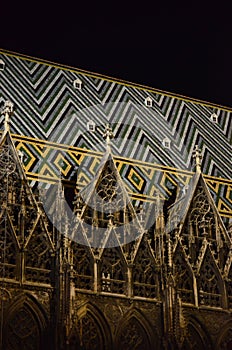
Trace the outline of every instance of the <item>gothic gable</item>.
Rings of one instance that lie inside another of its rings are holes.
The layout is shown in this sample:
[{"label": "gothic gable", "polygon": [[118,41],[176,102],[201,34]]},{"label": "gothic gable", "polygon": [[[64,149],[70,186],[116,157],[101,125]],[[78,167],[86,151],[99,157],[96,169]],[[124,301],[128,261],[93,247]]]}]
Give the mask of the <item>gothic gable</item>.
[{"label": "gothic gable", "polygon": [[217,256],[220,266],[224,266],[225,260],[231,241],[216,207],[213,199],[208,189],[203,176],[201,173],[196,173],[193,177],[187,192],[186,195],[179,198],[169,211],[169,223],[168,227],[174,236],[177,231],[183,239],[183,243],[187,248],[187,252],[191,258],[191,263],[195,264],[198,258],[199,252],[201,249],[204,238],[211,243],[212,249]]},{"label": "gothic gable", "polygon": [[122,180],[115,164],[110,146],[107,144],[105,153],[98,168],[95,176],[91,182],[82,190],[78,194],[74,203],[75,211],[85,228],[87,237],[91,246],[96,247],[103,247],[105,240],[105,231],[109,225],[113,225],[117,234],[118,239],[121,245],[134,241],[142,232],[142,228]]},{"label": "gothic gable", "polygon": [[51,284],[52,257],[52,253],[54,253],[54,249],[52,240],[47,228],[47,221],[42,209],[37,202],[27,181],[21,160],[16,149],[9,130],[9,126],[7,122],[9,112],[11,107],[11,103],[6,103],[5,110],[6,115],[5,128],[0,141],[0,202],[1,206],[0,211],[0,232],[1,252],[2,258],[0,262],[4,268],[4,272],[3,277],[12,278],[24,283],[25,279],[32,282]]},{"label": "gothic gable", "polygon": [[8,132],[0,141],[0,180],[1,178],[0,188],[1,216],[4,216],[3,211],[6,210],[10,223],[15,234],[19,245],[23,245],[30,234],[30,231],[38,217],[38,207],[31,190],[28,184],[19,158],[10,135]]}]

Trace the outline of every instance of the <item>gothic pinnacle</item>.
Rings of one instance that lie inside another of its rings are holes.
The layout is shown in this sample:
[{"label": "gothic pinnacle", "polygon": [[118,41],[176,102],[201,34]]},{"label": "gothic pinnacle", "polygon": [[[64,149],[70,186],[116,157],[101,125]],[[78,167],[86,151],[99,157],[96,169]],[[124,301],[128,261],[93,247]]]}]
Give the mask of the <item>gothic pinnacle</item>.
[{"label": "gothic pinnacle", "polygon": [[114,133],[113,135],[112,129],[108,123],[106,125],[105,131],[103,135],[103,137],[106,141],[106,147],[110,147],[111,139],[115,138],[114,137]]},{"label": "gothic pinnacle", "polygon": [[13,103],[11,101],[7,100],[4,105],[1,114],[3,114],[5,118],[4,123],[4,131],[6,132],[10,130],[10,125],[9,127],[10,121],[10,116],[13,115]]},{"label": "gothic pinnacle", "polygon": [[201,166],[202,156],[201,151],[198,147],[198,145],[196,145],[194,150],[193,153],[193,158],[195,159],[196,171],[198,173],[202,172],[201,171]]}]

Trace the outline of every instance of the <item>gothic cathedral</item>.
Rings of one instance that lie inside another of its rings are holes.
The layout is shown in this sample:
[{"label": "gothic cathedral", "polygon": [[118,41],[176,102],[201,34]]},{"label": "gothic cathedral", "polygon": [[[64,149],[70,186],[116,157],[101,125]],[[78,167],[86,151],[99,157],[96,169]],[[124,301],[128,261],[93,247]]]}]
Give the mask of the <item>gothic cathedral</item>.
[{"label": "gothic cathedral", "polygon": [[167,205],[158,191],[149,210],[136,206],[128,193],[127,187],[121,178],[111,147],[114,132],[108,124],[105,130],[105,152],[96,169],[94,177],[81,189],[76,186],[72,200],[71,214],[67,209],[68,193],[61,176],[57,184],[54,200],[50,200],[49,208],[43,204],[47,192],[32,190],[10,131],[10,121],[14,118],[12,104],[7,100],[2,111],[5,120],[0,142],[0,272],[1,313],[0,318],[0,342],[2,350],[40,350],[44,349],[67,350],[190,350],[232,350],[232,254],[231,225],[225,225],[218,211],[202,172],[200,151],[196,146],[194,154],[195,171],[187,188],[177,193],[173,201]]}]

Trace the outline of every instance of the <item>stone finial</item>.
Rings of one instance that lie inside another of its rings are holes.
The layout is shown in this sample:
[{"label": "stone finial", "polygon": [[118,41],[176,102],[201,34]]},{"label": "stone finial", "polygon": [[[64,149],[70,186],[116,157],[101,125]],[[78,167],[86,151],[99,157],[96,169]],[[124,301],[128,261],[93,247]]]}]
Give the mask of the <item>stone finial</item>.
[{"label": "stone finial", "polygon": [[106,141],[106,145],[109,146],[110,146],[110,140],[114,138],[114,133],[113,135],[112,129],[109,124],[106,124],[105,133],[104,131],[103,137]]},{"label": "stone finial", "polygon": [[193,153],[193,158],[195,159],[196,171],[198,173],[202,172],[201,171],[202,156],[201,151],[198,146],[199,145],[196,145],[194,150]]},{"label": "stone finial", "polygon": [[4,123],[4,129],[5,131],[9,131],[10,127],[9,128],[10,120],[10,116],[13,115],[13,103],[11,101],[7,100],[4,105],[1,114],[3,114],[5,118]]}]

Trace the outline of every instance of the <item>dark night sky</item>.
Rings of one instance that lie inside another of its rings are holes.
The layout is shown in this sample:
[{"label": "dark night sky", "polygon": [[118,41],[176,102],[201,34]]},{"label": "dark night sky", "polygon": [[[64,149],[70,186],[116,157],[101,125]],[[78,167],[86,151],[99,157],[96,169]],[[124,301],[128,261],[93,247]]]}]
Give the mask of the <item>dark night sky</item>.
[{"label": "dark night sky", "polygon": [[230,87],[232,79],[232,19],[230,1],[220,2],[209,2],[209,6],[206,5],[207,1],[202,0],[200,6],[195,2],[186,1],[182,2],[174,1],[170,4],[164,1],[162,5],[153,0],[153,6],[140,1],[137,6],[132,2],[130,7],[128,2],[109,2],[107,7],[96,1],[92,3],[75,1],[60,2],[53,5],[51,0],[46,2],[24,2],[18,1],[14,6],[7,1],[1,5],[0,36],[0,48],[98,73],[144,85],[226,106],[232,107],[232,92]]}]

